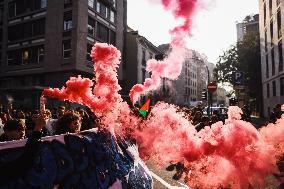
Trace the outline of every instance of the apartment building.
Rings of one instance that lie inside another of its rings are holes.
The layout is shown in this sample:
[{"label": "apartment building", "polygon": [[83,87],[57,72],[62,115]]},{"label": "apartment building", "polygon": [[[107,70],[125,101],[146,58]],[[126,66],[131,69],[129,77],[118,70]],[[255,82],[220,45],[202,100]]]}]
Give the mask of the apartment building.
[{"label": "apartment building", "polygon": [[149,74],[146,70],[146,64],[149,59],[154,59],[163,53],[153,44],[146,38],[143,36],[139,35],[138,31],[136,31],[128,27],[127,34],[126,32],[125,53],[125,63],[123,68],[124,70],[125,68],[127,77],[125,79],[125,91],[127,95],[134,84],[142,84],[146,80],[145,79],[150,77],[150,72]]},{"label": "apartment building", "polygon": [[[95,42],[103,42],[115,45],[123,54],[124,42],[124,37],[126,22],[126,12],[127,0],[66,0],[62,1],[54,0],[2,0],[0,3],[0,46],[1,50],[0,63],[0,95],[3,102],[8,94],[14,100],[14,104],[18,106],[38,107],[38,99],[42,90],[47,87],[59,87],[63,86],[70,76],[75,76],[80,75],[91,78],[93,77],[93,64],[91,61],[90,52],[92,47]],[[119,82],[123,84],[123,70],[121,66],[119,70]]]},{"label": "apartment building", "polygon": [[277,104],[284,104],[284,81],[283,58],[283,47],[284,19],[283,14],[284,6],[284,2],[280,0],[259,0],[260,20],[259,18],[260,34],[261,58],[262,80],[263,94],[264,116],[268,117],[273,108]]}]

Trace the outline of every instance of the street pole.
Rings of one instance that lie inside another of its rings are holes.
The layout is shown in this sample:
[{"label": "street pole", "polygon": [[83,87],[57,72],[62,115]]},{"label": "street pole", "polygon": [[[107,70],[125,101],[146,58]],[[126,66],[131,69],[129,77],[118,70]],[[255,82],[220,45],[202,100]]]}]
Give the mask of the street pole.
[{"label": "street pole", "polygon": [[211,99],[211,95],[208,90],[208,85],[210,82],[210,75],[209,70],[207,65],[205,63],[205,65],[207,72],[207,90],[206,88],[207,92],[207,107],[208,105],[207,112],[208,117],[210,114]]}]

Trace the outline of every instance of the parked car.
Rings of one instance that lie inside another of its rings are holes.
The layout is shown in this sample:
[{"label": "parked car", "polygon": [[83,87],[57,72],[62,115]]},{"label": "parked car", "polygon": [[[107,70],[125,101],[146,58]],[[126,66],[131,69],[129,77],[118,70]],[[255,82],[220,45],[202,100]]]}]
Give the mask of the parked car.
[{"label": "parked car", "polygon": [[227,107],[210,107],[208,111],[208,107],[205,107],[203,110],[203,114],[206,115],[211,116],[215,113],[217,113],[218,114],[220,119],[224,122],[228,117],[227,115],[228,109]]}]

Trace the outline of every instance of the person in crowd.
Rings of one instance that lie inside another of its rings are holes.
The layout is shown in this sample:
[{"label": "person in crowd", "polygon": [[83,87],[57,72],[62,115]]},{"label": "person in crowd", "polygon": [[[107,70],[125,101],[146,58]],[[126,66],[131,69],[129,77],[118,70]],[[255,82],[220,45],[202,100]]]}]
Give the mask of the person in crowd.
[{"label": "person in crowd", "polygon": [[213,110],[212,115],[212,116],[216,116],[219,121],[221,118],[220,112],[217,110]]},{"label": "person in crowd", "polygon": [[3,124],[5,124],[9,119],[9,117],[8,112],[7,114],[4,110],[4,108],[2,104],[0,104],[0,118]]},{"label": "person in crowd", "polygon": [[278,120],[276,119],[280,119],[282,114],[283,114],[283,111],[281,109],[281,104],[277,104],[273,109],[273,110],[270,114],[269,121],[270,123],[274,123]]},{"label": "person in crowd", "polygon": [[57,118],[59,119],[65,114],[66,110],[65,106],[59,106],[57,110]]},{"label": "person in crowd", "polygon": [[3,127],[4,132],[5,133],[0,136],[0,142],[2,142],[14,140],[24,139],[26,136],[26,127],[24,121],[21,119],[11,119],[13,120],[8,120],[4,125],[4,129]]},{"label": "person in crowd", "polygon": [[99,127],[100,123],[100,121],[99,117],[98,117],[88,108],[86,108],[86,112],[89,116],[91,128],[95,128]]},{"label": "person in crowd", "polygon": [[58,119],[57,110],[58,112],[57,108],[54,107],[51,109],[52,119]]},{"label": "person in crowd", "polygon": [[220,121],[218,117],[216,115],[212,115],[210,119],[210,121],[209,125],[211,125],[218,122],[219,121]]},{"label": "person in crowd", "polygon": [[4,127],[4,123],[3,125],[1,118],[0,121],[0,137],[4,132],[4,128],[3,130]]},{"label": "person in crowd", "polygon": [[202,116],[202,112],[200,111],[196,111],[196,113],[194,115],[192,122],[193,125],[196,125],[200,123],[201,121]]},{"label": "person in crowd", "polygon": [[[27,141],[25,145],[24,150],[21,156],[20,156],[16,159],[10,162],[6,162],[5,164],[1,165],[0,166],[0,186],[1,186],[5,185],[21,176],[22,175],[29,170],[36,158],[39,150],[41,134],[41,131],[45,124],[45,120],[46,120],[44,115],[36,115],[38,116],[34,118],[35,122],[35,127],[31,136]],[[13,124],[17,125],[17,123],[13,122],[8,122],[9,125]]]},{"label": "person in crowd", "polygon": [[47,121],[45,122],[47,122],[45,127],[46,131],[46,135],[50,136],[55,134],[56,126],[55,127],[57,120],[58,119],[53,119],[52,116],[52,114],[50,110],[48,109],[47,108],[45,112]]},{"label": "person in crowd", "polygon": [[87,112],[82,108],[78,108],[77,110],[80,115],[82,124],[81,123],[81,128],[82,132],[84,130],[88,130],[92,128],[93,128],[91,124],[91,121],[89,116]]},{"label": "person in crowd", "polygon": [[246,105],[245,104],[242,108],[243,113],[242,116],[242,120],[249,122],[251,121],[251,112],[248,106]]},{"label": "person in crowd", "polygon": [[65,114],[62,117],[57,120],[55,127],[56,129],[55,134],[59,134],[70,133],[79,133],[81,130],[81,118],[79,114],[69,112]]},{"label": "person in crowd", "polygon": [[201,118],[201,122],[196,125],[195,126],[195,127],[198,132],[206,126],[210,126],[210,120],[208,116],[204,116]]},{"label": "person in crowd", "polygon": [[19,119],[26,119],[25,113],[21,110],[16,110],[16,117],[14,118]]},{"label": "person in crowd", "polygon": [[32,132],[35,126],[35,124],[33,120],[33,117],[37,117],[35,116],[39,115],[39,111],[38,110],[34,110],[30,113],[32,114],[28,117],[26,117],[26,122],[27,132],[30,133]]}]

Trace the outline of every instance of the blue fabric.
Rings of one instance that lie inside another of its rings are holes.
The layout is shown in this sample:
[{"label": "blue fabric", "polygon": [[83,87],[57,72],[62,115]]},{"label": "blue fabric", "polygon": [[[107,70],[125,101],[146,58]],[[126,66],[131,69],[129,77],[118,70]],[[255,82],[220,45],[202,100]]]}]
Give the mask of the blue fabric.
[{"label": "blue fabric", "polygon": [[[72,188],[97,189],[107,189],[111,186],[118,180],[121,182],[123,189],[152,189],[152,179],[150,175],[148,175],[141,163],[135,162],[127,152],[128,143],[124,141],[117,142],[114,136],[112,136],[109,132],[103,131],[98,132],[88,131],[82,133],[79,135],[65,135],[64,140],[65,144],[58,141],[59,140],[45,141],[41,145],[39,154],[33,166],[26,173],[16,180],[10,183],[5,186],[1,186],[0,189],[20,188],[21,189],[29,188],[44,189],[51,189],[56,186],[66,189]],[[12,148],[14,149],[0,150],[0,164],[7,163],[22,153],[22,148]]]}]

